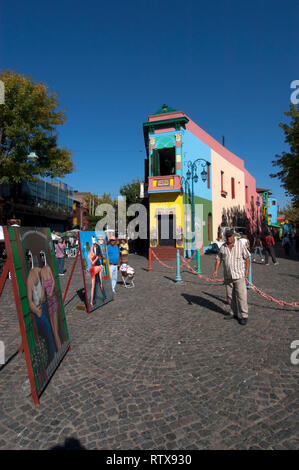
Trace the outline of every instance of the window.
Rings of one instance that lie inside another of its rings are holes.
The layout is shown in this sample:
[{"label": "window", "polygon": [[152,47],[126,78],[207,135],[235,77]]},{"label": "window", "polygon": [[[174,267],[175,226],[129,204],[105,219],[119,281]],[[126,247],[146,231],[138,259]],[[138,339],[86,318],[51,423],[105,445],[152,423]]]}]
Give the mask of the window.
[{"label": "window", "polygon": [[245,186],[245,202],[248,203],[248,186]]},{"label": "window", "polygon": [[276,201],[272,201],[272,205],[276,206],[274,205],[276,205]]},{"label": "window", "polygon": [[152,156],[152,176],[165,176],[172,175],[176,174],[175,163],[175,148],[164,148],[162,149],[154,149]]},{"label": "window", "polygon": [[233,200],[235,197],[235,180],[232,176],[231,181],[231,196]]},{"label": "window", "polygon": [[227,192],[224,189],[224,173],[225,172],[221,171],[221,196],[225,197],[227,196]]}]

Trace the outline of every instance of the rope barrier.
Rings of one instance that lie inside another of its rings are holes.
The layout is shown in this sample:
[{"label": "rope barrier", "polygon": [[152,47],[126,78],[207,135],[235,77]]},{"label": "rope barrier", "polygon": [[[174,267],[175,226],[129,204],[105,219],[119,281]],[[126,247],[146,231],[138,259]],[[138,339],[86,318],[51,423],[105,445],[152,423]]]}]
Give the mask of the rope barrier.
[{"label": "rope barrier", "polygon": [[205,280],[209,282],[215,282],[215,283],[219,282],[223,282],[224,280],[223,278],[219,279],[215,279],[209,278],[201,274],[198,274],[189,264],[182,256],[181,259],[184,265],[185,265],[189,268],[192,273]]},{"label": "rope barrier", "polygon": [[169,269],[176,269],[176,267],[173,267],[169,266],[161,261],[156,254],[152,251],[152,254],[161,265]]},{"label": "rope barrier", "polygon": [[[267,300],[278,304],[281,306],[289,306],[295,308],[299,308],[299,302],[287,302],[283,300],[280,300],[276,299],[260,290],[253,284],[246,279],[247,284],[252,288],[254,292],[255,292]],[[213,282],[215,283],[224,282],[224,278],[218,279],[213,279],[197,273],[182,256],[180,256],[181,260],[186,267],[194,274],[200,278],[205,280],[208,282]],[[154,252],[152,253],[158,262],[162,265],[169,269],[176,269],[176,267],[171,267],[162,262]],[[194,254],[191,259],[190,260],[194,259]]]}]

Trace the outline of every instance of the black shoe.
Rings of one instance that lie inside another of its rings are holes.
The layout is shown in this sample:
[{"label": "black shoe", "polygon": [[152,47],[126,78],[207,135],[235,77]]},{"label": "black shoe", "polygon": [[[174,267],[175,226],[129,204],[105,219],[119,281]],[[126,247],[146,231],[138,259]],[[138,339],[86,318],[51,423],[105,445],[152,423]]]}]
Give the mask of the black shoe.
[{"label": "black shoe", "polygon": [[240,320],[239,318],[239,323],[242,325],[246,325],[248,320],[247,318],[241,318]]}]

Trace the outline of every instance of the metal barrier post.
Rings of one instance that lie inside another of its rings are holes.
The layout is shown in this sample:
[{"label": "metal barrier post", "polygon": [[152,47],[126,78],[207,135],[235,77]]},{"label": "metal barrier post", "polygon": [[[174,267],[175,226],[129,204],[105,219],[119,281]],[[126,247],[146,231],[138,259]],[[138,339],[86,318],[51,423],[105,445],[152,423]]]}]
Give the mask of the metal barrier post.
[{"label": "metal barrier post", "polygon": [[[250,266],[249,271],[248,282],[252,283],[252,257],[250,254]],[[251,287],[248,283],[247,285],[247,289],[251,289]]]},{"label": "metal barrier post", "polygon": [[149,258],[148,271],[151,271],[152,270],[151,261],[152,254],[151,247],[149,247]]},{"label": "metal barrier post", "polygon": [[201,274],[200,263],[200,251],[198,248],[197,253],[197,273],[200,274]]},{"label": "metal barrier post", "polygon": [[179,249],[177,249],[176,264],[176,277],[175,281],[177,282],[181,282],[182,280],[180,273],[180,254]]}]

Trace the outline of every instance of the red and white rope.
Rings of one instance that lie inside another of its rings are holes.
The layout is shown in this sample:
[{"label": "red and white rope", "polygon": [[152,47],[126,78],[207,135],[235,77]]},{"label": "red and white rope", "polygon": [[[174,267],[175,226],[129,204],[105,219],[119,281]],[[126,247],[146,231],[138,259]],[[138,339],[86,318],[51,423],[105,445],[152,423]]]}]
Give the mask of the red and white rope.
[{"label": "red and white rope", "polygon": [[[289,306],[295,308],[299,308],[299,302],[287,302],[283,300],[278,300],[260,290],[253,284],[247,280],[246,281],[248,284],[253,290],[253,291],[257,293],[264,298],[268,300],[278,304],[281,306]],[[218,282],[222,282],[225,280],[223,278],[219,279],[215,279],[209,278],[203,275],[196,272],[185,259],[181,256],[180,255],[181,260],[186,267],[194,274],[200,278],[201,278],[209,282],[220,283]],[[176,269],[176,267],[169,266],[161,261],[158,257],[153,251],[152,253],[153,255],[160,264],[165,267],[169,269]],[[192,260],[196,254],[197,253],[195,253],[190,260]]]},{"label": "red and white rope", "polygon": [[157,261],[163,266],[169,269],[176,269],[176,267],[169,266],[161,261],[156,254],[152,251],[152,254]]}]

